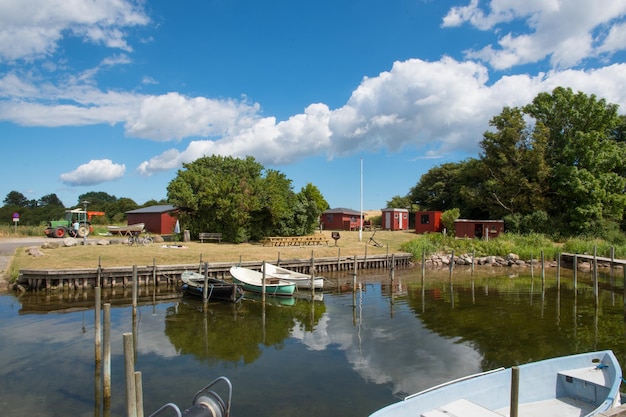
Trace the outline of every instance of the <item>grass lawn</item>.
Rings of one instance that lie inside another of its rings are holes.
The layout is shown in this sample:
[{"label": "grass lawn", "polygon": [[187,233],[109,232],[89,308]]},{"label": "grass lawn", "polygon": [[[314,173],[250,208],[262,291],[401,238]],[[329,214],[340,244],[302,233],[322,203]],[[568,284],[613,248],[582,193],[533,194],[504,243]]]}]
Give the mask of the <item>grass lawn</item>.
[{"label": "grass lawn", "polygon": [[[329,231],[324,231],[330,242],[328,246],[324,245],[299,247],[272,247],[247,243],[238,244],[220,243],[178,242],[154,243],[149,246],[130,246],[122,244],[77,246],[73,247],[61,247],[54,249],[41,249],[45,256],[33,257],[22,248],[17,251],[9,270],[11,278],[16,278],[20,269],[64,269],[97,267],[99,259],[103,267],[142,265],[152,265],[154,261],[159,265],[189,264],[199,262],[234,262],[256,260],[274,261],[279,257],[283,260],[309,258],[313,254],[316,258],[343,256],[383,254],[400,252],[400,245],[418,237],[413,231],[377,231],[373,239],[382,246],[375,246],[370,241],[373,231],[363,231],[361,242],[358,231],[342,231],[336,247]],[[184,248],[169,248],[162,245],[183,244]],[[105,240],[122,240],[116,237],[106,237]],[[89,241],[96,241],[95,237]],[[54,238],[49,241],[55,242]]]}]

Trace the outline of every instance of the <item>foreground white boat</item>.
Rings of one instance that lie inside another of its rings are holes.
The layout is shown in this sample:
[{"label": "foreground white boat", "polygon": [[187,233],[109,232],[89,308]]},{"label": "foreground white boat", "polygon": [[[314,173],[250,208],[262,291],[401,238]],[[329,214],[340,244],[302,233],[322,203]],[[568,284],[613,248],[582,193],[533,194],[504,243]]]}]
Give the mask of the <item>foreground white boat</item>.
[{"label": "foreground white boat", "polygon": [[[265,270],[266,276],[273,277],[295,283],[298,288],[309,289],[311,288],[311,275],[306,274],[287,269],[273,264],[265,263]],[[324,285],[324,277],[314,277],[313,281],[314,289],[323,289]]]},{"label": "foreground white boat", "polygon": [[[619,363],[611,350],[560,357],[518,366],[519,374],[519,389],[517,393],[518,417],[584,417],[592,416],[620,405],[619,389],[622,373]],[[405,400],[385,407],[372,414],[371,417],[499,417],[510,416],[512,392],[512,368],[496,370],[470,376],[446,383],[409,396]]]},{"label": "foreground white boat", "polygon": [[293,294],[297,285],[292,282],[269,276],[266,275],[264,282],[263,278],[263,274],[260,272],[246,268],[237,266],[231,266],[230,271],[234,282],[240,285],[245,290],[260,293],[264,291],[266,294],[277,295],[293,295]]}]

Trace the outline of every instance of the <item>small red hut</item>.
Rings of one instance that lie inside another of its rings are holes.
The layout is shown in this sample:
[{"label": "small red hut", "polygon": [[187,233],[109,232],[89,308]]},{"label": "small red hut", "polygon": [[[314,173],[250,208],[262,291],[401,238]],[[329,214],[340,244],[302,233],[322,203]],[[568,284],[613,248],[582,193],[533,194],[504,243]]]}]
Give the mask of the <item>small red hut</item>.
[{"label": "small red hut", "polygon": [[179,210],[172,205],[155,205],[126,212],[128,224],[145,223],[145,230],[157,234],[172,234],[177,220],[176,214]]},{"label": "small red hut", "polygon": [[415,230],[418,234],[438,232],[442,232],[444,227],[441,220],[442,212],[440,211],[418,211],[415,215]]},{"label": "small red hut", "polygon": [[330,230],[358,230],[360,226],[359,218],[363,219],[360,212],[351,209],[343,208],[336,208],[332,209],[329,209],[323,212],[321,218],[321,222],[323,229]]},{"label": "small red hut", "polygon": [[454,221],[455,233],[455,237],[462,238],[470,238],[483,239],[487,240],[498,237],[498,235],[504,232],[504,220],[478,220],[458,219]]},{"label": "small red hut", "polygon": [[407,209],[397,208],[386,208],[382,209],[382,213],[381,226],[382,230],[389,230],[393,231],[398,230],[408,230],[408,218],[409,212]]}]

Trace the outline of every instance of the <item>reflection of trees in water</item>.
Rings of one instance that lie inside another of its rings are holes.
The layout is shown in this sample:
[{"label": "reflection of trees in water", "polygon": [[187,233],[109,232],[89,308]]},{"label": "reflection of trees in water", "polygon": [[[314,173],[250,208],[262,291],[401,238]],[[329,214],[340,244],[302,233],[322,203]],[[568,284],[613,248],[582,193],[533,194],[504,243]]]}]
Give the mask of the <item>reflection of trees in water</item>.
[{"label": "reflection of trees in water", "polygon": [[194,355],[198,360],[206,362],[212,365],[220,362],[243,363],[247,364],[256,360],[261,354],[263,346],[279,348],[290,335],[295,325],[300,325],[307,331],[311,331],[325,311],[324,303],[314,303],[314,309],[310,302],[299,300],[294,305],[288,306],[266,302],[264,314],[263,305],[260,301],[243,300],[238,303],[218,303],[209,305],[207,311],[203,311],[201,302],[183,299],[180,303],[167,309],[165,323],[165,333],[178,353]]},{"label": "reflection of trees in water", "polygon": [[623,343],[616,343],[616,335],[620,340],[624,332],[622,299],[615,301],[615,293],[609,289],[601,292],[599,305],[596,309],[592,288],[580,283],[575,294],[570,282],[562,283],[559,292],[554,278],[548,279],[543,294],[541,278],[519,277],[514,278],[504,277],[477,279],[474,283],[467,281],[427,283],[422,297],[421,283],[414,283],[409,286],[408,303],[427,328],[443,336],[457,339],[459,343],[468,343],[483,355],[482,369],[491,369],[501,366],[508,366],[558,356],[602,349],[612,349],[622,361],[626,355]]}]

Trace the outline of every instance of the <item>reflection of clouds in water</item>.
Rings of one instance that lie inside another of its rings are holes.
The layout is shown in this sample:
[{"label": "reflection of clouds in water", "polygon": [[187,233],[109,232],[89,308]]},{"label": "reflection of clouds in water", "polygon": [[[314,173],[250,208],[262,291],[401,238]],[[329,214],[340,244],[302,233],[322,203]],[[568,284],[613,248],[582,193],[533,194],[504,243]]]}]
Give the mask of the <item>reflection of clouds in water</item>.
[{"label": "reflection of clouds in water", "polygon": [[[39,314],[17,315],[0,319],[0,374],[6,374],[32,362],[34,357],[44,360],[53,360],[54,356],[70,351],[74,358],[87,361],[93,360],[94,352],[94,332],[94,309],[84,311],[60,314],[46,314],[44,321]],[[153,306],[143,306],[137,308],[138,332],[137,352],[143,354],[153,354],[167,358],[179,355],[164,334],[165,324],[164,315],[168,304],[160,304],[153,310]],[[122,333],[132,332],[132,308],[118,308],[112,307],[111,312],[111,355],[123,355]],[[1,297],[5,303],[11,297]],[[4,311],[6,316],[6,306],[0,306]],[[40,346],[46,346],[45,350],[41,351]]]},{"label": "reflection of clouds in water", "polygon": [[391,383],[395,395],[410,394],[440,383],[481,371],[480,365],[481,355],[469,346],[452,339],[442,337],[425,328],[412,310],[405,304],[396,303],[393,316],[379,312],[381,295],[373,290],[374,294],[365,295],[355,324],[351,320],[339,319],[332,321],[330,317],[346,317],[341,314],[334,314],[334,310],[346,307],[327,302],[327,311],[312,332],[306,333],[299,328],[293,332],[292,337],[299,339],[311,350],[322,350],[331,345],[338,346],[345,354],[347,359],[364,380],[380,384]]}]

